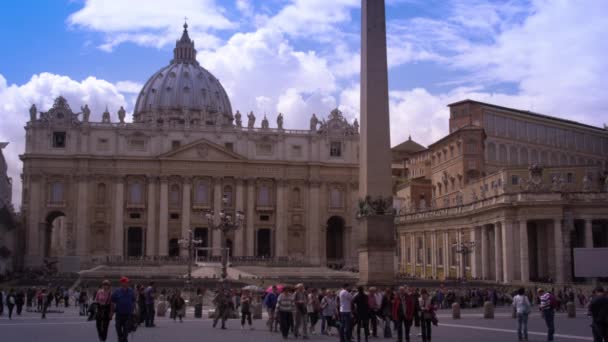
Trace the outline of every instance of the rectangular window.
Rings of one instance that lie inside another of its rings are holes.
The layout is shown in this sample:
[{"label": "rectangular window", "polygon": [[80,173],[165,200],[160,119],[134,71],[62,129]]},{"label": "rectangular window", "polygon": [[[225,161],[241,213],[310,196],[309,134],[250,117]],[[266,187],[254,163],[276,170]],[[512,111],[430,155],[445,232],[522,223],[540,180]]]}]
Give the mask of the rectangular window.
[{"label": "rectangular window", "polygon": [[259,187],[258,194],[258,205],[261,206],[267,206],[271,205],[270,200],[270,190],[268,186],[267,185],[263,185]]},{"label": "rectangular window", "polygon": [[574,175],[572,173],[568,173],[567,176],[567,183],[570,184],[574,183]]},{"label": "rectangular window", "polygon": [[234,151],[234,146],[232,142],[228,142],[224,144],[224,147],[228,150],[232,152]]},{"label": "rectangular window", "polygon": [[174,220],[178,220],[179,218],[179,214],[177,213],[170,213],[170,219]]},{"label": "rectangular window", "polygon": [[64,193],[63,184],[59,182],[55,182],[51,184],[51,194],[50,199],[51,203],[62,203],[64,200]]},{"label": "rectangular window", "polygon": [[97,144],[97,150],[100,151],[108,151],[109,149],[109,140],[106,138],[99,138]]},{"label": "rectangular window", "polygon": [[511,184],[514,185],[518,185],[519,183],[519,177],[516,175],[512,175],[511,180]]},{"label": "rectangular window", "polygon": [[210,204],[209,193],[209,187],[207,182],[201,181],[196,186],[195,196],[194,201],[196,205],[201,205],[205,206]]},{"label": "rectangular window", "polygon": [[259,143],[256,145],[257,149],[257,154],[262,155],[271,155],[272,153],[272,144],[268,143]]},{"label": "rectangular window", "polygon": [[53,148],[65,148],[66,144],[66,133],[64,132],[53,132],[53,134],[52,139],[53,137],[52,144]]},{"label": "rectangular window", "polygon": [[135,138],[129,140],[129,146],[130,150],[137,151],[145,151],[145,140],[141,139],[135,139]]},{"label": "rectangular window", "polygon": [[292,157],[293,157],[297,158],[302,156],[302,146],[298,145],[292,145]]},{"label": "rectangular window", "polygon": [[338,189],[331,189],[330,196],[331,209],[341,208],[343,207],[342,202],[342,192]]},{"label": "rectangular window", "polygon": [[342,155],[341,151],[342,143],[340,142],[331,142],[330,147],[330,157],[341,157]]},{"label": "rectangular window", "polygon": [[181,141],[177,140],[174,140],[171,142],[172,150],[175,150],[181,147]]}]

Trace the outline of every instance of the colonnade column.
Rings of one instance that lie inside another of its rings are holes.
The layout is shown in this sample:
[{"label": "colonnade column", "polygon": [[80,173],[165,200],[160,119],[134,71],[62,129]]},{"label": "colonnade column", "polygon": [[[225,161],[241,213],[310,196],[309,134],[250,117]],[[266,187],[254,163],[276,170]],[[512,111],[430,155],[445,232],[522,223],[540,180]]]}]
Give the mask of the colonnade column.
[{"label": "colonnade column", "polygon": [[[191,214],[191,177],[183,177],[182,192],[182,203],[181,226],[181,238],[185,239],[189,238],[189,232],[191,220],[190,218]],[[180,248],[180,255],[187,256],[189,252],[187,248]]]},{"label": "colonnade column", "polygon": [[513,266],[514,261],[513,240],[514,222],[510,220],[506,220],[501,223],[502,229],[502,250],[503,272],[503,283],[510,283],[513,279]]},{"label": "colonnade column", "polygon": [[[458,278],[464,278],[466,270],[465,267],[465,255],[462,253],[457,253],[458,260],[457,275]],[[460,230],[457,230],[457,246],[460,248],[462,245],[463,241],[463,237],[464,231]]]},{"label": "colonnade column", "polygon": [[489,250],[490,252],[489,245],[489,231],[488,233],[489,227],[485,225],[481,227],[481,256],[482,280],[489,280],[490,274],[490,258],[489,260],[490,255]]},{"label": "colonnade column", "polygon": [[319,243],[321,232],[319,220],[320,194],[320,183],[312,181],[309,184],[309,193],[307,206],[309,214],[308,217],[308,229],[306,236],[308,243],[308,254],[311,259],[311,263],[316,264],[321,263],[321,255],[325,256],[324,247]]},{"label": "colonnade column", "polygon": [[481,275],[481,265],[482,261],[481,252],[481,227],[475,226],[472,231],[472,237],[474,244],[472,255],[472,261],[471,268],[472,272],[472,278],[479,279]]},{"label": "colonnade column", "polygon": [[42,191],[42,177],[35,175],[30,175],[24,179],[29,182],[28,186],[29,190],[27,209],[27,234],[26,247],[27,253],[25,265],[28,266],[38,266],[41,262],[41,258],[43,257],[42,250],[39,245],[41,236],[41,223],[43,219],[40,214],[41,202],[45,199]]},{"label": "colonnade column", "polygon": [[[223,209],[222,198],[222,190],[221,185],[222,179],[218,177],[213,178],[214,184],[214,189],[213,194],[214,198],[213,203],[214,221],[214,225],[218,225],[220,221],[219,213]],[[223,238],[221,232],[217,229],[212,229],[212,256],[221,256],[221,248],[223,244],[221,240]]]},{"label": "colonnade column", "polygon": [[112,240],[114,248],[114,255],[119,256],[124,256],[124,188],[124,180],[122,176],[117,176],[115,180],[115,195],[114,202],[115,206],[114,210],[113,231],[113,238]]},{"label": "colonnade column", "polygon": [[246,256],[255,256],[255,252],[254,248],[255,244],[255,234],[254,230],[255,214],[255,179],[250,177],[247,181],[247,203],[246,226]]},{"label": "colonnade column", "polygon": [[562,228],[562,218],[557,218],[559,219],[554,219],[555,253],[556,263],[555,261],[556,277],[556,282],[559,284],[564,284],[564,250]]},{"label": "colonnade column", "polygon": [[443,232],[443,256],[444,274],[444,278],[448,278],[450,274],[450,267],[451,269],[450,260],[449,237],[449,233],[450,232],[447,231]]},{"label": "colonnade column", "polygon": [[520,279],[522,283],[528,283],[530,279],[529,270],[529,247],[528,236],[527,219],[524,218],[519,220],[519,234],[520,256],[520,273],[521,271]]},{"label": "colonnade column", "polygon": [[287,229],[284,218],[285,212],[285,202],[286,200],[285,195],[285,191],[286,185],[284,181],[280,180],[276,182],[276,197],[275,206],[276,210],[275,213],[276,217],[275,236],[275,243],[276,249],[274,255],[281,257],[287,255]]},{"label": "colonnade column", "polygon": [[146,248],[145,248],[147,256],[152,256],[156,255],[156,244],[157,240],[156,235],[156,229],[155,220],[157,211],[156,210],[156,187],[157,177],[153,176],[148,176],[147,207],[146,205],[147,213],[146,241]]},{"label": "colonnade column", "polygon": [[592,248],[594,247],[593,240],[592,219],[591,218],[587,218],[586,220],[585,218],[585,227],[584,234],[585,248]]},{"label": "colonnade column", "polygon": [[498,283],[501,281],[503,273],[502,252],[501,228],[498,223],[494,223],[494,235],[495,257],[495,279]]},{"label": "colonnade column", "polygon": [[432,254],[431,255],[432,271],[432,275],[433,279],[437,279],[437,232],[433,231],[431,237],[431,250]]},{"label": "colonnade column", "polygon": [[158,256],[168,256],[168,176],[160,176],[160,192],[159,215],[158,242]]},{"label": "colonnade column", "polygon": [[[246,231],[246,227],[241,227],[235,231],[235,241],[233,255],[236,256],[244,256],[244,235]],[[244,185],[242,179],[236,179],[236,199],[235,208],[237,212],[241,211],[242,213],[244,210]]]},{"label": "colonnade column", "polygon": [[409,240],[410,246],[411,273],[414,277],[416,274],[416,267],[417,261],[416,257],[415,240],[415,236],[414,232],[409,234],[410,242]]},{"label": "colonnade column", "polygon": [[77,209],[76,214],[76,255],[81,257],[88,256],[88,238],[89,234],[88,217],[88,207],[89,203],[88,198],[88,177],[83,175],[77,177],[77,201],[76,205]]},{"label": "colonnade column", "polygon": [[427,280],[427,266],[428,262],[427,257],[427,252],[426,233],[422,231],[422,265],[423,263],[422,272],[422,277]]}]

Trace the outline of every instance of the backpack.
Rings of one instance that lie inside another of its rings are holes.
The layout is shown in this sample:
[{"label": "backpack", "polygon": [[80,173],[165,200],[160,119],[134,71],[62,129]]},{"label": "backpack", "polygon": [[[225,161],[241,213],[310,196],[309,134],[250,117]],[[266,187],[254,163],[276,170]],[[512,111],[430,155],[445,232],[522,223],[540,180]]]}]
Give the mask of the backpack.
[{"label": "backpack", "polygon": [[553,309],[557,309],[558,307],[558,303],[556,297],[552,294],[550,292],[549,297],[550,307]]}]

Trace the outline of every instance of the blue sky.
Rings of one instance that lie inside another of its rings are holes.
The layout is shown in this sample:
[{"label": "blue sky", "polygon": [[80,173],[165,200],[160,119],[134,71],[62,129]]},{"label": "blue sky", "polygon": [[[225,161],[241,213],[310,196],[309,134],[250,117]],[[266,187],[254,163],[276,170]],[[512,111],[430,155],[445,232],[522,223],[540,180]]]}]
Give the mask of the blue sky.
[{"label": "blue sky", "polygon": [[[180,38],[184,16],[188,17],[190,36],[195,39],[199,62],[219,78],[229,94],[234,110],[266,113],[272,123],[279,112],[284,113],[286,128],[305,128],[312,113],[324,116],[337,106],[352,120],[359,115],[359,52],[360,0],[79,0],[27,1],[3,1],[0,5],[0,31],[4,50],[0,57],[0,113],[4,119],[0,125],[0,140],[11,144],[3,151],[9,163],[9,174],[18,181],[21,165],[17,158],[24,148],[24,125],[32,102],[45,111],[56,96],[63,95],[75,109],[87,102],[97,120],[107,105],[114,116],[120,105],[131,111],[137,94],[150,75],[170,61],[175,40]],[[447,133],[447,104],[468,98],[575,120],[599,126],[608,121],[608,57],[608,19],[608,0],[387,0],[391,127],[391,140],[394,145],[411,136],[426,146]]]}]

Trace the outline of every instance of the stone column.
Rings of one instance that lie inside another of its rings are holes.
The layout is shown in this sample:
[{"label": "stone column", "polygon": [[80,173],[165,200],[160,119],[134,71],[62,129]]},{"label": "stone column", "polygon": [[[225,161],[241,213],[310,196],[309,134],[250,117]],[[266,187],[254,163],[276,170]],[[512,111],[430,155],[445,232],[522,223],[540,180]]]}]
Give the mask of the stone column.
[{"label": "stone column", "polygon": [[158,256],[168,256],[168,176],[160,176],[160,192],[159,215],[158,244]]},{"label": "stone column", "polygon": [[42,202],[46,201],[42,187],[42,177],[35,175],[24,177],[28,183],[29,192],[27,200],[27,224],[26,247],[27,253],[25,262],[26,266],[39,266],[41,263],[43,255],[43,251],[40,247],[41,235],[41,227],[47,225],[43,222],[44,218],[41,215],[40,210],[42,206]]},{"label": "stone column", "polygon": [[[466,272],[465,267],[465,265],[464,254],[460,253],[457,253],[458,263],[457,272],[457,276],[458,278],[462,278],[464,277],[464,273],[462,272]],[[457,233],[457,246],[459,247],[462,245],[463,241],[463,237],[464,231],[462,230],[458,230]]]},{"label": "stone column", "polygon": [[553,220],[554,224],[554,230],[555,242],[554,240],[555,248],[555,258],[556,280],[557,284],[564,284],[564,251],[563,244],[562,225],[562,221],[561,217]]},{"label": "stone column", "polygon": [[481,227],[475,226],[472,232],[472,237],[475,245],[473,250],[472,257],[472,277],[478,280],[481,276],[482,264],[481,266],[482,261],[481,252]]},{"label": "stone column", "polygon": [[530,279],[529,270],[529,249],[528,234],[527,219],[523,218],[520,218],[519,225],[519,234],[520,256],[520,270],[521,272],[520,279],[522,283],[528,283]]},{"label": "stone column", "polygon": [[409,234],[410,241],[410,245],[411,267],[411,271],[412,275],[416,276],[416,266],[417,262],[416,257],[415,235],[413,232]]},{"label": "stone column", "polygon": [[147,211],[147,217],[146,240],[146,248],[145,248],[147,256],[155,256],[156,254],[157,235],[156,232],[156,215],[157,211],[156,204],[156,188],[158,177],[154,176],[149,176],[148,179],[147,203],[146,207]]},{"label": "stone column", "polygon": [[422,232],[422,240],[423,244],[422,251],[422,258],[423,262],[422,275],[424,279],[427,279],[428,275],[427,270],[428,261],[429,263],[427,252],[427,236],[426,232]]},{"label": "stone column", "polygon": [[115,182],[114,214],[113,225],[113,235],[112,244],[114,248],[114,255],[119,256],[124,256],[124,187],[124,178],[121,176],[117,176]]},{"label": "stone column", "polygon": [[513,279],[514,248],[513,243],[513,239],[514,223],[510,220],[506,220],[501,223],[502,229],[502,250],[503,272],[503,279],[502,279],[504,283],[510,283]]},{"label": "stone column", "polygon": [[592,221],[593,222],[591,218],[587,218],[586,220],[585,218],[585,227],[584,234],[585,248],[592,248],[594,247],[593,238]]},{"label": "stone column", "polygon": [[481,256],[482,280],[489,280],[490,276],[490,259],[489,236],[488,232],[489,228],[487,225],[481,226]]},{"label": "stone column", "polygon": [[[214,225],[218,225],[220,221],[219,215],[221,210],[223,209],[222,198],[223,198],[222,189],[222,178],[217,177],[213,179],[214,183],[214,189],[213,194],[214,198],[213,203]],[[212,239],[211,243],[213,248],[212,253],[213,256],[221,256],[222,238],[221,232],[217,229],[212,229]]]},{"label": "stone column", "polygon": [[433,230],[431,237],[431,253],[432,251],[431,257],[432,271],[432,275],[433,279],[437,279],[437,232]]},{"label": "stone column", "polygon": [[246,226],[246,236],[247,256],[255,256],[255,233],[254,229],[255,215],[255,179],[250,177],[247,181],[247,203]]},{"label": "stone column", "polygon": [[[359,198],[367,197],[388,199],[393,197],[392,188],[389,113],[385,4],[384,0],[362,0],[361,59],[360,114],[361,118],[359,154]],[[395,262],[394,254],[395,248],[394,217],[386,215],[372,215],[363,218],[359,223],[360,236],[359,251],[359,279],[362,284],[394,284]]]},{"label": "stone column", "polygon": [[[307,208],[308,208],[308,231],[305,233],[308,241],[308,255],[312,264],[320,264],[322,260],[325,261],[327,255],[321,249],[326,247],[320,245],[321,226],[319,219],[320,197],[320,183],[316,181],[309,181],[309,192]],[[326,256],[321,259],[321,255]]]},{"label": "stone column", "polygon": [[499,283],[502,279],[503,272],[502,253],[502,247],[501,230],[500,223],[494,223],[494,235],[495,257],[495,280]]},{"label": "stone column", "polygon": [[88,198],[88,187],[89,185],[87,176],[84,175],[76,177],[77,181],[76,224],[76,255],[82,258],[89,255],[88,246],[89,229],[88,220],[88,207],[89,203]]},{"label": "stone column", "polygon": [[[181,226],[181,237],[185,239],[190,237],[189,232],[191,228],[191,197],[192,177],[183,177],[182,180],[183,181],[182,188],[182,203]],[[188,252],[189,252],[187,248],[180,248],[180,256],[188,256]]]},{"label": "stone column", "polygon": [[[243,226],[238,229],[235,233],[234,256],[245,256],[244,249],[244,235],[247,229]],[[236,199],[235,208],[237,212],[239,211],[244,212],[244,198],[245,200],[244,191],[244,183],[243,179],[236,179]],[[246,220],[248,219],[246,216]]]},{"label": "stone column", "polygon": [[285,202],[286,200],[285,195],[286,183],[282,180],[278,180],[276,183],[276,193],[275,206],[276,210],[275,212],[276,216],[275,237],[275,253],[272,254],[279,257],[287,256],[287,230],[286,223],[284,219],[286,208]]}]

